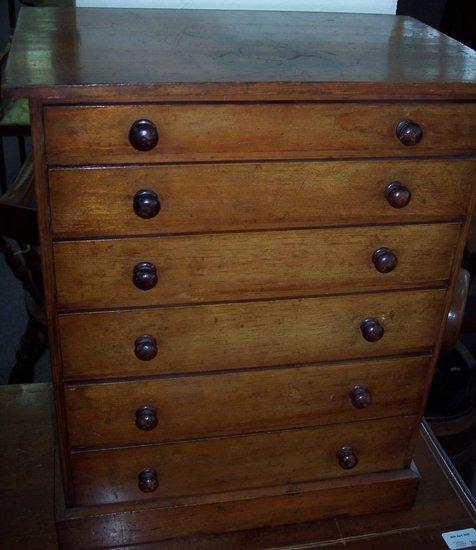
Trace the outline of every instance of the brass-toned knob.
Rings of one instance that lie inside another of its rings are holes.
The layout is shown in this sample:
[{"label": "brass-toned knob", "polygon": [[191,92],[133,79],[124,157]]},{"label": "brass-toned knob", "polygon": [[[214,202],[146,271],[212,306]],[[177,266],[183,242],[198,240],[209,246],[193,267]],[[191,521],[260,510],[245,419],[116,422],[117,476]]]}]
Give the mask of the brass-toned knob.
[{"label": "brass-toned knob", "polygon": [[393,181],[388,184],[385,189],[385,196],[389,204],[394,208],[399,209],[404,207],[408,205],[411,199],[411,192],[409,188],[403,184],[397,181]]},{"label": "brass-toned knob", "polygon": [[377,319],[373,318],[368,318],[363,321],[360,326],[362,335],[366,341],[373,342],[380,340],[384,334],[384,329]]},{"label": "brass-toned knob", "polygon": [[388,273],[392,271],[396,268],[398,261],[396,256],[389,248],[383,247],[375,251],[372,256],[372,260],[375,267],[380,273]]},{"label": "brass-toned knob", "polygon": [[152,149],[157,145],[159,137],[158,130],[154,123],[146,119],[141,119],[133,123],[130,129],[129,136],[129,141],[134,148],[140,151],[148,151]]},{"label": "brass-toned knob", "polygon": [[153,190],[143,189],[136,192],[133,199],[133,208],[136,215],[140,217],[145,219],[149,219],[155,217],[160,210],[161,206],[158,196]]},{"label": "brass-toned knob", "polygon": [[153,406],[147,405],[142,405],[136,412],[136,418],[135,423],[138,429],[145,431],[149,431],[153,429],[157,426],[158,422],[156,410]]},{"label": "brass-toned knob", "polygon": [[138,474],[138,487],[141,491],[145,493],[149,493],[153,492],[158,488],[159,484],[155,470],[148,468],[141,470]]},{"label": "brass-toned knob", "polygon": [[135,347],[134,351],[137,358],[143,361],[147,361],[152,360],[156,356],[158,351],[157,342],[155,338],[150,335],[145,334],[138,337],[135,341]]},{"label": "brass-toned knob", "polygon": [[358,463],[358,459],[352,447],[348,446],[343,446],[338,450],[337,455],[338,461],[341,468],[346,469],[351,469],[355,467]]},{"label": "brass-toned knob", "polygon": [[156,286],[158,279],[157,270],[154,264],[150,262],[140,262],[134,267],[133,274],[133,282],[136,287],[142,290],[149,290]]},{"label": "brass-toned knob", "polygon": [[419,124],[410,120],[402,120],[396,125],[395,132],[397,137],[402,144],[406,146],[413,146],[419,143],[423,136],[423,130]]},{"label": "brass-toned knob", "polygon": [[371,394],[365,386],[361,385],[357,385],[349,392],[349,396],[351,400],[352,404],[355,408],[362,409],[368,407],[371,403]]}]

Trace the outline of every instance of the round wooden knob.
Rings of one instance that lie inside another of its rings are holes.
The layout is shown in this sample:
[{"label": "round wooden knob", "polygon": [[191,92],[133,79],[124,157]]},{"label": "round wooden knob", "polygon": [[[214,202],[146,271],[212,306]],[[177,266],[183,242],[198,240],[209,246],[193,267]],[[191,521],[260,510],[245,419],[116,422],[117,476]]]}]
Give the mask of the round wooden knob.
[{"label": "round wooden knob", "polygon": [[158,351],[156,339],[149,335],[145,334],[138,337],[135,341],[135,354],[137,358],[143,361],[147,361],[152,360],[156,356]]},{"label": "round wooden knob", "polygon": [[397,137],[402,144],[406,146],[413,146],[419,143],[423,136],[423,131],[419,124],[409,120],[402,120],[396,125],[395,132]]},{"label": "round wooden knob", "polygon": [[133,203],[133,208],[136,215],[140,217],[145,219],[149,219],[155,217],[160,210],[161,206],[159,199],[157,195],[154,191],[147,189],[143,189],[136,192],[134,196]]},{"label": "round wooden knob", "polygon": [[149,493],[153,492],[158,488],[159,484],[156,472],[152,469],[146,468],[148,469],[144,469],[138,473],[138,487],[141,491],[145,493]]},{"label": "round wooden knob", "polygon": [[149,431],[153,429],[157,426],[158,422],[156,410],[153,406],[148,405],[144,405],[139,408],[136,412],[136,418],[135,423],[138,429],[145,431]]},{"label": "round wooden knob", "polygon": [[365,386],[360,385],[356,385],[349,394],[352,404],[355,408],[362,409],[368,407],[371,403],[371,394]]},{"label": "round wooden knob", "polygon": [[392,271],[396,268],[397,264],[397,258],[395,254],[389,249],[384,246],[373,253],[372,260],[376,269],[381,273],[387,273]]},{"label": "round wooden knob", "polygon": [[344,469],[352,469],[357,465],[358,461],[356,454],[350,446],[342,446],[337,453],[337,456],[340,467]]},{"label": "round wooden knob", "polygon": [[157,270],[154,264],[150,262],[139,262],[134,268],[133,275],[133,279],[134,285],[138,288],[142,290],[149,290],[156,286],[158,279]]},{"label": "round wooden knob", "polygon": [[363,321],[360,326],[362,334],[365,340],[372,342],[378,341],[382,338],[384,334],[384,330],[383,326],[379,323],[377,319],[372,318],[368,318]]},{"label": "round wooden knob", "polygon": [[157,128],[154,123],[149,120],[143,119],[133,123],[130,129],[129,136],[129,141],[134,148],[140,151],[148,151],[152,149],[157,145],[159,137]]},{"label": "round wooden knob", "polygon": [[411,193],[410,189],[403,184],[397,181],[393,181],[386,186],[385,192],[385,196],[389,204],[394,208],[399,209],[404,207],[408,205],[411,199]]}]

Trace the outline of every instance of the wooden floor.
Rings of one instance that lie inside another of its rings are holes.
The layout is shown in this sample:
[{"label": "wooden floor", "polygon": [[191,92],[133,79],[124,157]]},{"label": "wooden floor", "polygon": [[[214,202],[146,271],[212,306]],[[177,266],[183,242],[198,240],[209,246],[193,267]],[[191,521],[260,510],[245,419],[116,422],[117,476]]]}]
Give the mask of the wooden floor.
[{"label": "wooden floor", "polygon": [[[242,547],[247,549],[268,548],[318,548],[374,549],[421,550],[447,548],[440,533],[475,526],[475,521],[454,489],[440,464],[437,451],[422,434],[419,440],[415,460],[422,476],[422,481],[415,506],[410,510],[352,518],[342,518],[282,527],[239,532],[224,535],[204,537],[133,547],[137,549],[192,549],[222,550]],[[53,482],[54,449],[53,442],[53,413],[51,389],[47,383],[19,386],[0,386],[0,549],[49,550],[57,547],[54,525]]]}]

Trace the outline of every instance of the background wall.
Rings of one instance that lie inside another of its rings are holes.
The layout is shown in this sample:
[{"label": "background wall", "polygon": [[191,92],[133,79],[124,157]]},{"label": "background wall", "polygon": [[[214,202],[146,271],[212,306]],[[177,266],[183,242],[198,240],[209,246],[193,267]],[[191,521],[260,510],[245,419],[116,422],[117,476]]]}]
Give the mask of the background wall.
[{"label": "background wall", "polygon": [[173,8],[196,9],[224,9],[265,10],[292,11],[318,11],[341,12],[382,13],[396,13],[397,0],[274,0],[76,0],[76,6],[81,7],[123,7],[146,8]]}]

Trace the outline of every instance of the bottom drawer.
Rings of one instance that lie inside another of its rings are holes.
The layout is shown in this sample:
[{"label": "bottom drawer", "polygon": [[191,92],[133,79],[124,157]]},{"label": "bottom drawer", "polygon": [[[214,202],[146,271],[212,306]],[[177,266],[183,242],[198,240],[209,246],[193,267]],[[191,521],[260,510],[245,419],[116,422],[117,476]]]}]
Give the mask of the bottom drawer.
[{"label": "bottom drawer", "polygon": [[[415,427],[416,416],[402,417],[319,427],[281,431],[228,438],[218,438],[129,448],[79,452],[71,455],[71,465],[77,505],[108,503],[132,500],[162,499],[291,484],[403,468],[405,460],[408,442]],[[342,447],[350,447],[347,465],[352,465],[354,456],[357,460],[355,467],[344,469],[336,455]],[[139,487],[140,473],[148,469],[150,474],[141,476],[146,488],[155,490],[144,493]]]}]

